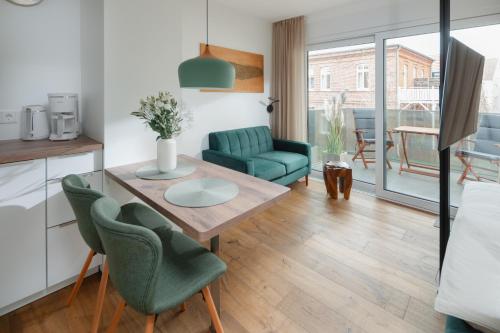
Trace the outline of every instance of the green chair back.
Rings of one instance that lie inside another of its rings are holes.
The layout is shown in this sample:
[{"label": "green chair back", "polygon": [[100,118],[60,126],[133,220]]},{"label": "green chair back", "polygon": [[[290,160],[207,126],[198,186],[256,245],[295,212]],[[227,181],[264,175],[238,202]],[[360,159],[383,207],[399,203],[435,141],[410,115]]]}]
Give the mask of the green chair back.
[{"label": "green chair back", "polygon": [[83,178],[77,175],[69,175],[63,178],[62,183],[63,190],[71,205],[77,220],[79,230],[83,239],[91,249],[100,254],[104,254],[104,250],[102,246],[101,241],[90,215],[90,210],[93,203],[106,195],[90,188],[90,184]]},{"label": "green chair back", "polygon": [[92,205],[91,214],[106,253],[110,272],[110,278],[114,286],[130,306],[139,311],[146,314],[153,314],[153,299],[163,254],[161,240],[152,230],[139,226],[120,222],[120,206],[115,200],[106,197],[98,200]]}]

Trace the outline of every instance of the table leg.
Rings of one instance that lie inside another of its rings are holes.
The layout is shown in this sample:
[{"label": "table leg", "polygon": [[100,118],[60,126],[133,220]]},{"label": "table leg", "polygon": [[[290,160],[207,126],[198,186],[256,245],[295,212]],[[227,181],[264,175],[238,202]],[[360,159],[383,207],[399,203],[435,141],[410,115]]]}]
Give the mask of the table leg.
[{"label": "table leg", "polygon": [[[221,316],[220,303],[220,278],[219,278],[213,282],[210,287],[210,291],[218,314],[219,314],[219,319]],[[215,255],[220,256],[220,252],[219,235],[217,235],[210,239],[210,251],[215,254]],[[213,323],[212,323],[210,327],[210,332],[215,332],[215,329]]]},{"label": "table leg", "polygon": [[337,200],[338,198],[338,185],[337,180],[338,176],[336,175],[335,174],[333,178],[332,176],[332,194],[331,194],[333,199]]},{"label": "table leg", "polygon": [[344,198],[345,200],[349,200],[352,187],[352,172],[347,172],[344,178]]},{"label": "table leg", "polygon": [[404,156],[407,166],[407,168],[410,168],[410,166],[407,151],[407,133],[402,133],[403,135],[403,148]]}]

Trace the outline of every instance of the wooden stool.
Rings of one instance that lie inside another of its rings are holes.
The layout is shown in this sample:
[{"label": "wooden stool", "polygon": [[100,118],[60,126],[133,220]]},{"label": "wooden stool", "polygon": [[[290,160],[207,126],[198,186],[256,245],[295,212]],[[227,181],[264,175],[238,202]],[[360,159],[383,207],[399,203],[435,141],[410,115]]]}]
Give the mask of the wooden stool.
[{"label": "wooden stool", "polygon": [[344,199],[349,200],[351,190],[352,186],[352,169],[348,167],[340,167],[338,166],[325,164],[323,167],[323,176],[326,188],[329,195],[334,199],[338,199],[338,191],[344,194]]}]

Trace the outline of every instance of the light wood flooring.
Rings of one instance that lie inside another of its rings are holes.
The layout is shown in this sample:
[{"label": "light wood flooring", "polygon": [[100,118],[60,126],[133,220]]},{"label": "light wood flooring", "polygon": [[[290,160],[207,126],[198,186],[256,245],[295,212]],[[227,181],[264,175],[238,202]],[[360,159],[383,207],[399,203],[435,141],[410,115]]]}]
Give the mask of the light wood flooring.
[{"label": "light wood flooring", "polygon": [[[430,333],[443,331],[444,319],[432,309],[436,291],[435,282],[438,259],[438,230],[432,226],[436,216],[382,201],[363,193],[353,192],[349,201],[327,199],[323,183],[312,181],[307,189],[303,183],[295,184],[289,197],[268,210],[248,220],[221,236],[222,255],[229,268],[223,279],[222,288],[222,321],[226,332],[340,332],[344,333],[371,332],[409,332]],[[70,287],[64,289],[0,318],[0,333],[88,332],[98,286],[99,274],[86,279],[79,294],[70,308],[64,306]],[[208,332],[209,315],[199,294],[188,301],[188,309],[185,313],[165,312],[158,319],[155,332]],[[143,332],[146,317],[127,307],[120,323],[118,332]],[[118,300],[116,292],[110,287],[106,297],[101,328],[102,333],[109,323]]]}]

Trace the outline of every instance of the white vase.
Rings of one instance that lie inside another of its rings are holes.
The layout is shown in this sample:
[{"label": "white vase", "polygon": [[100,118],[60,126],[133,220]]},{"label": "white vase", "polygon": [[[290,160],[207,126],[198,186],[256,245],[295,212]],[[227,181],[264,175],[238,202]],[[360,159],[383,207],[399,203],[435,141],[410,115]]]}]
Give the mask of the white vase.
[{"label": "white vase", "polygon": [[159,139],[157,142],[157,167],[160,172],[167,172],[176,169],[177,165],[177,160],[176,139]]},{"label": "white vase", "polygon": [[330,161],[333,162],[346,162],[346,158],[347,154],[346,152],[341,153],[340,155],[338,154],[331,153],[324,151],[323,154],[323,163],[326,163]]}]

